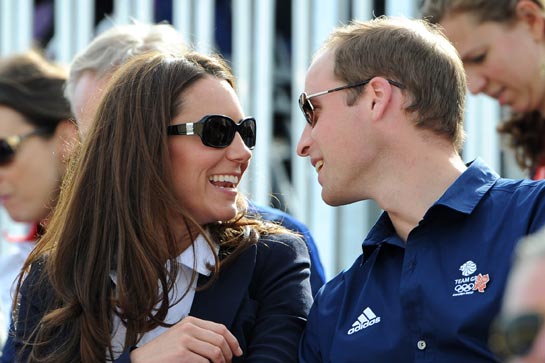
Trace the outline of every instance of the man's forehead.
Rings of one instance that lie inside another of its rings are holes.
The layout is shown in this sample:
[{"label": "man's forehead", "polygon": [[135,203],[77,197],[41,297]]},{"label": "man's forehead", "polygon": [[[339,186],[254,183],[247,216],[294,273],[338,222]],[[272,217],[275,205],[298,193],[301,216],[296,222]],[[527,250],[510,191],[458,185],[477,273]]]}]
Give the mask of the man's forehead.
[{"label": "man's forehead", "polygon": [[74,92],[72,96],[72,108],[78,125],[82,134],[89,128],[97,108],[100,102],[105,87],[109,77],[98,78],[93,71],[85,71],[75,83]]},{"label": "man's forehead", "polygon": [[331,83],[335,81],[334,74],[334,55],[332,51],[322,51],[314,58],[309,68],[306,76],[305,89],[307,93],[313,93],[322,90],[320,89],[316,89],[316,86],[320,87],[323,84]]},{"label": "man's forehead", "polygon": [[80,98],[84,98],[94,94],[102,92],[105,84],[104,78],[98,78],[95,72],[91,71],[84,71],[81,75],[75,82],[74,93],[74,98],[80,95]]}]

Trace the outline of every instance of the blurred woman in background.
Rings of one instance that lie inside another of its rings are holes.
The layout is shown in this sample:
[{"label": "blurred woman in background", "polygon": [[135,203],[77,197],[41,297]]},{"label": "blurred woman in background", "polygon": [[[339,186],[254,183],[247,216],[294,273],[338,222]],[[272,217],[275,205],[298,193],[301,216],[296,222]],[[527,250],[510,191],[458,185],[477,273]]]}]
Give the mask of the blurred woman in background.
[{"label": "blurred woman in background", "polygon": [[545,179],[545,6],[543,0],[423,0],[421,9],[423,17],[442,26],[445,33],[460,53],[467,74],[469,90],[474,94],[483,93],[494,98],[503,106],[508,106],[511,111],[510,118],[499,125],[497,130],[502,134],[508,136],[509,144],[514,149],[517,162],[523,170],[528,170],[533,179]]},{"label": "blurred woman in background", "polygon": [[[4,227],[2,233],[10,243],[8,248],[0,256],[0,303],[5,322],[9,322],[13,289],[13,283],[34,243],[36,237],[41,234],[57,201],[61,184],[66,168],[65,162],[78,136],[76,126],[71,120],[70,106],[62,93],[67,74],[63,68],[49,61],[35,50],[0,60],[0,202],[14,221],[29,223],[32,227],[27,238],[11,239]],[[8,327],[4,324],[0,329],[7,331]]]}]

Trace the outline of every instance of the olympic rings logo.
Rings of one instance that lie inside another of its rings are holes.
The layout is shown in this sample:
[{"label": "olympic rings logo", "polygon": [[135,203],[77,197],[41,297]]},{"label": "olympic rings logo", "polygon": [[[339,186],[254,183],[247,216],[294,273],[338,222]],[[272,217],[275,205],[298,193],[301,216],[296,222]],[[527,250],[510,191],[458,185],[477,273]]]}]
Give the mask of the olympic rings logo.
[{"label": "olympic rings logo", "polygon": [[474,283],[470,283],[468,284],[464,284],[456,285],[455,288],[454,288],[457,293],[466,293],[472,291],[474,288]]}]

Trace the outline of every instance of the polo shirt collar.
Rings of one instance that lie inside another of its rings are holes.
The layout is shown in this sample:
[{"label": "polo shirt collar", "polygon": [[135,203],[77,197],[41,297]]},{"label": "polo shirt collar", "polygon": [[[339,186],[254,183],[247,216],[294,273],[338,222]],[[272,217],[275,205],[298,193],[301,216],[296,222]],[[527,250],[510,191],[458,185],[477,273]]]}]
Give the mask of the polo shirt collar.
[{"label": "polo shirt collar", "polygon": [[[441,205],[461,213],[470,214],[476,207],[484,196],[496,182],[500,178],[498,174],[486,165],[480,157],[466,164],[468,168],[461,174],[430,209],[430,210],[436,206]],[[387,213],[383,212],[376,223],[373,227],[364,241],[362,246],[365,252],[366,247],[371,247],[371,249],[384,242],[405,248],[403,241],[396,235],[391,221]]]},{"label": "polo shirt collar", "polygon": [[439,199],[434,205],[442,205],[465,214],[470,214],[479,203],[484,196],[496,182],[500,178],[498,174],[487,166],[482,159],[478,158],[467,164],[468,168],[465,172],[461,174]]}]

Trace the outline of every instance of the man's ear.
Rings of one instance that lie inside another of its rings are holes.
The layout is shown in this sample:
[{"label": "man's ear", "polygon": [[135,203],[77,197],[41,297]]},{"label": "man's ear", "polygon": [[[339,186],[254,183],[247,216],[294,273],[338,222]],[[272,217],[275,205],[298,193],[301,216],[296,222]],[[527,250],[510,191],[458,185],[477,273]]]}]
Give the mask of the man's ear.
[{"label": "man's ear", "polygon": [[79,142],[79,134],[77,126],[74,120],[70,120],[66,119],[59,122],[55,130],[54,136],[56,140],[56,151],[60,158],[63,162],[69,159],[69,158]]},{"label": "man's ear", "polygon": [[527,24],[534,39],[540,41],[544,38],[545,34],[545,16],[542,9],[534,2],[530,0],[519,0],[517,4],[515,9],[517,20],[523,22]]},{"label": "man's ear", "polygon": [[371,102],[371,108],[372,118],[375,120],[379,119],[383,116],[387,109],[390,104],[392,97],[392,86],[385,78],[379,77],[374,77],[367,86]]}]

